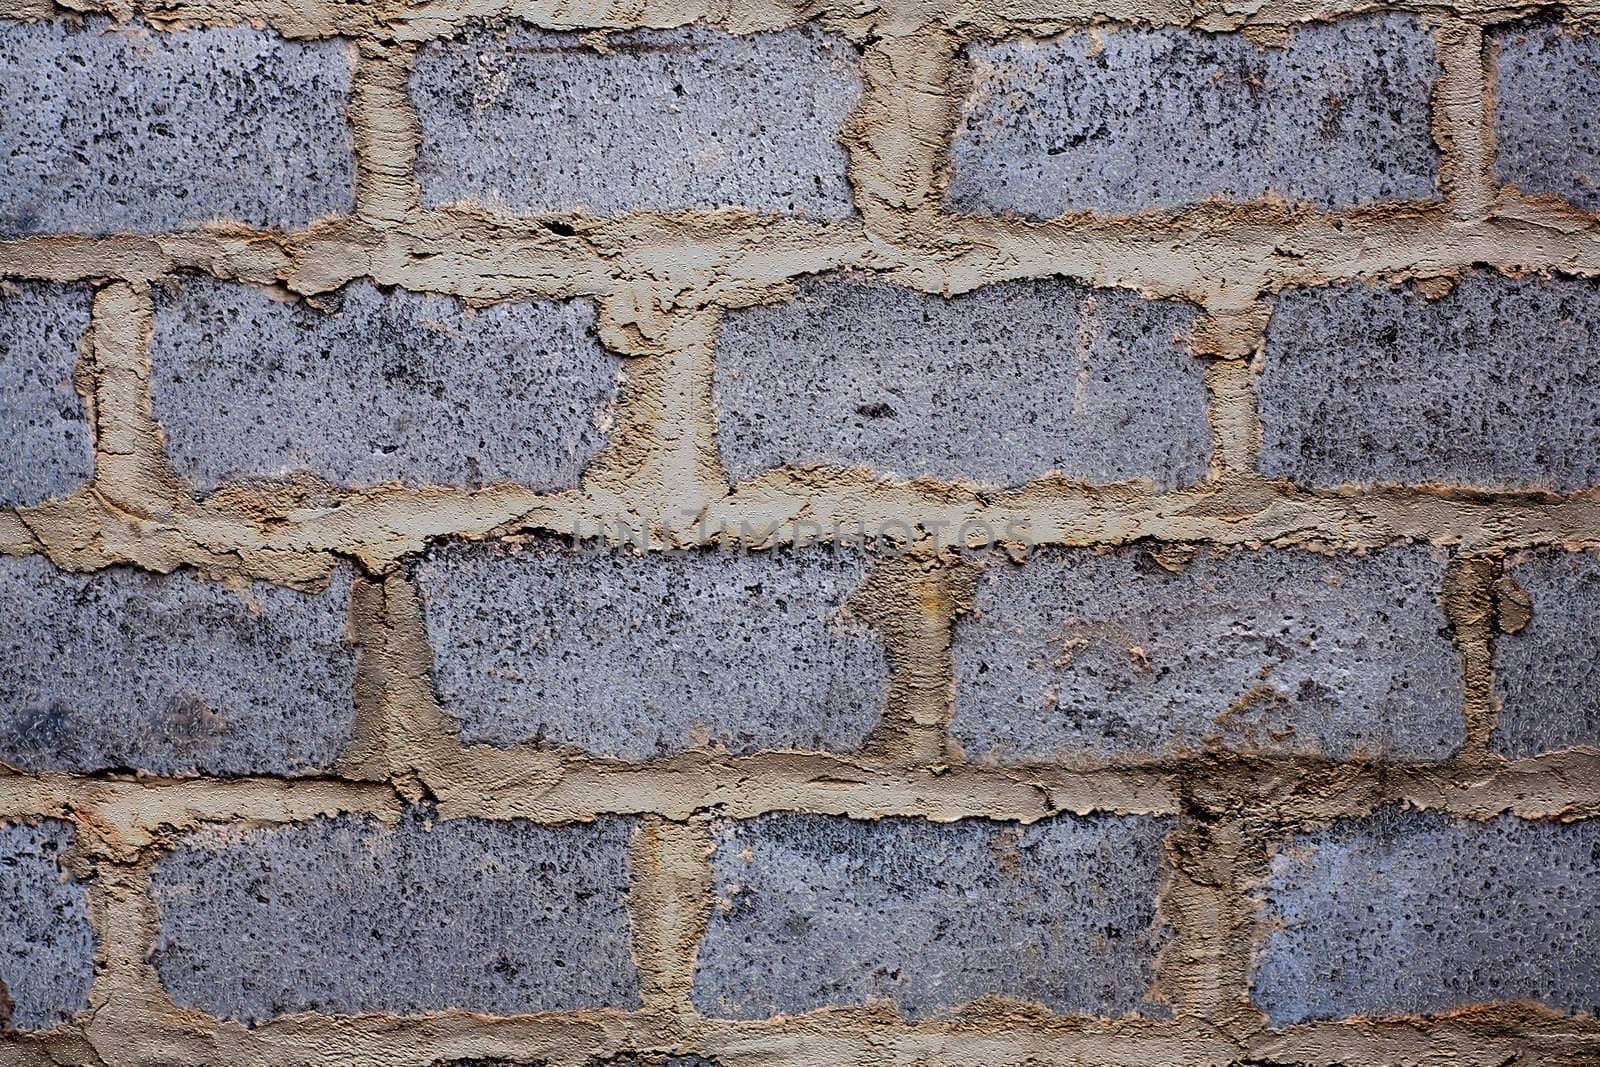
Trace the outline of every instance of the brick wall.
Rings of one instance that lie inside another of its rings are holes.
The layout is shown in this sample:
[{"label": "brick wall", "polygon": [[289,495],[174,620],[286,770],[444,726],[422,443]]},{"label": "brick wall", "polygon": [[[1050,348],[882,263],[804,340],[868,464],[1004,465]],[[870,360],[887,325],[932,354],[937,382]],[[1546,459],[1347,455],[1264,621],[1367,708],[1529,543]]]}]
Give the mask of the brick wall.
[{"label": "brick wall", "polygon": [[0,554],[0,1064],[178,1067],[1193,1067],[1600,1064],[1600,147],[1600,7],[1577,3],[845,2],[375,0],[0,0]]}]

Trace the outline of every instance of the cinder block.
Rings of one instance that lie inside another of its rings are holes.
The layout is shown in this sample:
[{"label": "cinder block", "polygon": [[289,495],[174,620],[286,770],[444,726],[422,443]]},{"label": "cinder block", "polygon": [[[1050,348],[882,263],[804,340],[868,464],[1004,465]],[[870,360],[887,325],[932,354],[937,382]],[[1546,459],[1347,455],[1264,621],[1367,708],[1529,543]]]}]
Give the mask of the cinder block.
[{"label": "cinder block", "polygon": [[460,722],[463,740],[504,745],[538,740],[623,758],[646,759],[709,744],[740,752],[773,749],[857,749],[877,725],[886,697],[889,666],[877,635],[839,616],[842,603],[863,582],[872,562],[868,555],[819,548],[754,552],[704,551],[636,554],[539,542],[512,552],[469,544],[434,553],[415,567],[425,606],[439,700]]},{"label": "cinder block", "polygon": [[726,313],[716,346],[715,394],[720,413],[719,444],[729,475],[738,480],[777,466],[867,467],[886,474],[1013,486],[1053,471],[1092,484],[1145,478],[1166,489],[1201,479],[1211,451],[1203,364],[1185,346],[1197,314],[1190,304],[1144,300],[1127,291],[1092,289],[1061,278],[1004,282],[949,299],[849,274],[801,281],[795,300]]},{"label": "cinder block", "polygon": [[1215,200],[1252,200],[1270,196],[1331,209],[1371,203],[1436,198],[1438,162],[1430,131],[1430,98],[1439,72],[1431,36],[1412,16],[1385,15],[1296,27],[1284,48],[1260,48],[1239,35],[1171,29],[1078,31],[1043,41],[1012,40],[969,47],[973,81],[953,143],[948,205],[964,214],[1012,213],[1043,218],[1076,212],[1129,213]]},{"label": "cinder block", "polygon": [[640,1004],[627,910],[630,841],[637,819],[616,817],[563,827],[472,819],[435,822],[413,812],[392,829],[365,818],[341,816],[266,830],[193,833],[155,867],[152,890],[161,914],[153,961],[162,981],[179,1005],[250,1023],[294,1012],[415,1014],[454,1009],[497,1015],[603,1007],[630,1009]]},{"label": "cinder block", "polygon": [[1488,273],[1468,273],[1440,300],[1413,291],[1353,281],[1283,293],[1275,299],[1257,391],[1264,430],[1261,471],[1312,486],[1427,483],[1494,488],[1582,489],[1600,482],[1600,432],[1592,400],[1600,389],[1600,283],[1579,279],[1511,279]]},{"label": "cinder block", "polygon": [[1502,708],[1493,740],[1493,749],[1513,759],[1580,745],[1600,747],[1600,664],[1596,658],[1596,620],[1600,618],[1600,560],[1588,553],[1545,552],[1513,563],[1505,572],[1532,600],[1531,620],[1519,632],[1495,636],[1495,686]]},{"label": "cinder block", "polygon": [[24,768],[88,772],[128,768],[162,774],[297,774],[328,768],[349,738],[353,717],[354,650],[345,636],[350,575],[337,571],[327,592],[314,595],[259,583],[242,595],[181,572],[165,576],[119,567],[85,575],[61,572],[42,556],[0,557],[0,602],[5,604],[9,623],[0,633],[0,761]]},{"label": "cinder block", "polygon": [[854,214],[838,132],[861,92],[854,49],[841,38],[808,29],[738,36],[703,27],[612,34],[601,53],[577,34],[551,34],[528,29],[478,30],[422,48],[410,84],[422,131],[417,171],[425,205],[473,202],[518,212],[614,215],[629,212],[731,207],[836,220]]},{"label": "cinder block", "polygon": [[1495,55],[1495,176],[1499,181],[1516,184],[1525,194],[1556,194],[1586,212],[1600,212],[1600,99],[1600,35],[1570,31],[1553,22],[1540,20],[1507,26],[1489,35]]},{"label": "cinder block", "polygon": [[905,1019],[941,1016],[983,995],[1038,1003],[1056,1013],[1162,1015],[1166,1009],[1148,999],[1154,956],[1168,935],[1155,912],[1163,865],[1163,838],[1173,823],[1160,818],[1062,815],[1030,826],[969,820],[946,824],[907,818],[855,821],[840,817],[784,813],[721,826],[715,833],[714,874],[718,898],[698,958],[692,999],[700,1012],[717,1017],[758,1018],[878,1000],[891,1000]]},{"label": "cinder block", "polygon": [[1217,746],[1262,753],[1393,759],[1442,759],[1455,751],[1465,739],[1461,668],[1439,600],[1445,560],[1418,546],[1334,557],[1298,550],[1200,550],[1187,562],[1134,547],[1102,555],[1078,549],[1042,549],[1021,565],[998,558],[989,563],[977,589],[976,614],[958,619],[953,646],[958,695],[950,735],[973,760],[1006,764],[1098,759],[1151,759]]},{"label": "cinder block", "polygon": [[0,145],[0,236],[58,233],[158,232],[193,228],[215,220],[289,229],[353,208],[352,136],[344,115],[351,88],[353,49],[338,40],[288,41],[269,31],[245,26],[167,31],[142,23],[90,18],[80,24],[58,19],[36,22],[0,21]]},{"label": "cinder block", "polygon": [[1600,819],[1564,824],[1505,816],[1486,822],[1454,821],[1436,813],[1388,808],[1369,818],[1350,820],[1298,836],[1273,859],[1270,876],[1259,890],[1267,922],[1277,925],[1256,960],[1253,996],[1275,1026],[1358,1015],[1401,1015],[1433,1013],[1483,1003],[1532,999],[1558,1011],[1600,1013],[1600,940],[1595,937],[1596,900],[1600,900]]},{"label": "cinder block", "polygon": [[28,505],[67,495],[92,478],[94,471],[94,446],[83,403],[74,386],[73,373],[88,326],[93,292],[86,286],[25,282],[0,287],[0,425],[5,427],[8,440],[0,466],[0,505]]},{"label": "cinder block", "polygon": [[0,1012],[0,1032],[8,1027],[24,1031],[48,1029],[69,1022],[74,1014],[90,1006],[88,997],[94,975],[94,937],[88,914],[87,893],[82,885],[62,870],[61,857],[75,842],[75,830],[69,822],[47,819],[31,823],[0,823],[0,987],[9,995],[10,1015]]},{"label": "cinder block", "polygon": [[605,442],[621,362],[598,343],[592,304],[526,300],[469,312],[452,298],[399,291],[384,293],[362,281],[347,287],[333,313],[279,299],[265,288],[192,278],[158,297],[152,358],[154,405],[165,431],[168,455],[177,470],[207,490],[236,477],[276,477],[307,470],[339,486],[365,486],[393,482],[475,488],[508,481],[541,490],[571,487]]}]

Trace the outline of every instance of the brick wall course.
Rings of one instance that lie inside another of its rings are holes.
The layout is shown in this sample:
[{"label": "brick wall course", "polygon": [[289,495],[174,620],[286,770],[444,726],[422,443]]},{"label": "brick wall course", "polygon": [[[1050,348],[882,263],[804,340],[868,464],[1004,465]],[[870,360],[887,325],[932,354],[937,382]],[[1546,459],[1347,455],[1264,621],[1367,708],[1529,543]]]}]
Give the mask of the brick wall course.
[{"label": "brick wall course", "polygon": [[853,215],[843,149],[835,140],[860,91],[855,52],[842,39],[810,29],[740,36],[699,28],[614,34],[602,52],[575,34],[551,34],[529,30],[479,31],[424,47],[411,78],[411,93],[423,129],[417,171],[426,205],[474,202],[520,213],[617,215],[629,212],[735,207],[761,212],[834,219]]},{"label": "brick wall course", "polygon": [[588,302],[515,301],[471,312],[445,297],[379,290],[361,282],[340,293],[332,312],[285,300],[263,288],[192,278],[157,296],[152,354],[154,406],[165,432],[167,455],[176,469],[204,490],[239,477],[280,477],[306,470],[336,485],[358,487],[392,482],[477,488],[506,481],[541,490],[572,487],[605,443],[616,398],[620,359],[604,350],[596,336],[594,310]]},{"label": "brick wall course", "polygon": [[521,821],[433,820],[414,812],[393,829],[350,816],[240,834],[203,833],[191,836],[159,863],[151,883],[162,921],[152,962],[177,1003],[250,1023],[293,1012],[414,1014],[453,1008],[497,1015],[594,1007],[635,1007],[639,996],[626,908],[632,819],[618,818],[587,826],[543,827]]},{"label": "brick wall course", "polygon": [[118,23],[92,17],[79,26],[64,21],[22,22],[0,20],[0,74],[10,104],[0,118],[0,141],[11,147],[0,158],[0,237],[44,233],[148,233],[200,227],[214,221],[290,229],[353,209],[352,137],[344,119],[354,68],[350,51],[340,41],[289,41],[267,30],[235,26],[167,32],[138,22]]},{"label": "brick wall course", "polygon": [[0,466],[0,504],[26,505],[69,494],[87,482],[94,474],[94,447],[84,405],[74,385],[74,371],[88,326],[92,292],[85,286],[56,286],[25,282],[0,291],[0,420],[8,429],[12,444]]},{"label": "brick wall course", "polygon": [[16,0],[0,16],[0,400],[13,446],[0,474],[0,661],[0,1062],[139,1067],[813,1067],[817,1065],[1588,1064],[1600,1060],[1593,937],[1600,744],[1586,688],[1600,504],[1593,377],[1597,238],[1587,82],[1595,12],[1577,7],[1192,5],[636,5],[173,3],[112,16]]},{"label": "brick wall course", "polygon": [[1464,486],[1581,490],[1600,481],[1595,449],[1600,433],[1587,402],[1600,378],[1600,284],[1584,278],[1515,279],[1471,271],[1457,280],[1447,294],[1432,300],[1418,291],[1357,281],[1288,292],[1275,299],[1259,381],[1263,473],[1315,486],[1420,482]]},{"label": "brick wall course", "polygon": [[72,824],[58,820],[0,823],[0,990],[6,990],[9,1013],[0,1013],[0,1029],[45,1030],[61,1025],[89,1006],[89,993],[94,974],[94,934],[90,924],[85,888],[62,871],[62,858],[76,841]]},{"label": "brick wall course", "polygon": [[1570,825],[1502,818],[1480,823],[1453,820],[1435,813],[1387,809],[1370,818],[1343,822],[1301,835],[1274,859],[1270,876],[1260,890],[1267,920],[1276,927],[1258,956],[1253,996],[1275,1025],[1362,1014],[1383,1015],[1430,1013],[1492,1001],[1533,1000],[1561,1011],[1593,1013],[1600,1009],[1600,958],[1592,934],[1595,899],[1600,892],[1600,824],[1592,820]]},{"label": "brick wall course", "polygon": [[971,759],[1008,764],[1074,759],[1150,759],[1219,746],[1249,751],[1405,760],[1448,758],[1466,740],[1460,667],[1440,601],[1445,567],[1443,557],[1418,546],[1338,558],[1302,551],[1156,552],[1138,546],[1102,556],[1086,550],[1043,550],[1022,565],[996,559],[979,580],[974,613],[958,622],[955,641],[956,706],[950,734]]},{"label": "brick wall course", "polygon": [[755,1018],[886,999],[910,1020],[944,1015],[982,996],[996,996],[1041,1004],[1056,1013],[1163,1013],[1148,997],[1153,957],[1166,936],[1155,914],[1167,820],[1061,817],[1027,827],[977,821],[943,825],[907,818],[862,822],[808,815],[776,814],[718,829],[712,866],[717,899],[697,963],[693,998],[702,1012],[720,1017]]},{"label": "brick wall course", "polygon": [[965,214],[1013,213],[1041,218],[1086,211],[1121,213],[1173,208],[1208,200],[1250,200],[1268,196],[1328,208],[1437,197],[1437,161],[1430,135],[1427,99],[1438,72],[1433,41],[1416,19],[1396,14],[1293,28],[1284,47],[1262,49],[1238,34],[1136,29],[1072,33],[1044,41],[1010,40],[970,48],[972,83],[952,145],[948,206]]},{"label": "brick wall course", "polygon": [[354,715],[355,648],[347,633],[348,571],[338,572],[322,594],[309,594],[257,582],[242,594],[184,573],[163,576],[123,567],[86,575],[62,572],[41,556],[0,557],[0,585],[9,616],[0,641],[0,761],[22,768],[89,772],[127,768],[161,774],[300,774],[329,768],[350,736]]},{"label": "brick wall course", "polygon": [[859,276],[803,281],[796,300],[728,313],[718,336],[715,392],[723,463],[736,481],[777,466],[870,467],[883,474],[1010,486],[1054,472],[1092,484],[1145,478],[1165,489],[1188,484],[1203,477],[1210,452],[1203,364],[1185,348],[1197,315],[1182,303],[1148,301],[1117,290],[1093,290],[1059,278],[1005,283],[951,298],[922,294]]},{"label": "brick wall course", "polygon": [[[476,546],[449,547],[420,562],[415,573],[423,596],[440,702],[459,719],[464,741],[500,744],[539,741],[621,758],[648,759],[708,745],[739,752],[778,749],[856,750],[869,738],[883,711],[890,671],[879,637],[840,611],[872,569],[868,554],[824,549],[746,553],[713,550],[636,556],[623,552],[573,550],[555,541],[507,553]],[[486,631],[485,616],[503,621]]]}]

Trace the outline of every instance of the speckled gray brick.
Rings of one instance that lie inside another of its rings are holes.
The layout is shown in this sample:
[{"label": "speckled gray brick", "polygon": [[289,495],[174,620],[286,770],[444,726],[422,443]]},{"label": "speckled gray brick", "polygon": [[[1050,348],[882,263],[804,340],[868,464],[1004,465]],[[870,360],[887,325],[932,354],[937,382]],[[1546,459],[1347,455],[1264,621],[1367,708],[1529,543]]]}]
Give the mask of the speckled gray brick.
[{"label": "speckled gray brick", "polygon": [[864,580],[872,562],[867,555],[818,548],[741,553],[709,551],[634,554],[540,542],[513,554],[484,546],[458,546],[434,554],[417,565],[440,702],[459,720],[464,741],[507,745],[528,740],[575,747],[605,755],[643,760],[709,744],[740,752],[773,749],[856,750],[876,727],[886,699],[888,668],[882,642],[866,627],[842,617],[841,604]]},{"label": "speckled gray brick", "polygon": [[1493,749],[1513,759],[1575,746],[1600,746],[1600,646],[1596,637],[1596,620],[1600,620],[1600,560],[1590,553],[1540,552],[1511,563],[1505,573],[1531,598],[1532,614],[1529,623],[1516,633],[1497,635],[1494,644],[1496,689],[1502,708],[1493,737]]},{"label": "speckled gray brick", "polygon": [[349,575],[338,571],[327,591],[314,595],[258,583],[243,596],[183,572],[165,576],[118,567],[90,574],[63,573],[42,557],[0,557],[0,598],[11,624],[0,630],[0,761],[29,769],[88,771],[128,768],[166,774],[297,774],[329,767],[350,736],[353,717],[354,648],[345,639]]},{"label": "speckled gray brick", "polygon": [[1508,815],[1483,823],[1450,820],[1436,813],[1388,808],[1371,817],[1300,835],[1273,858],[1270,876],[1260,888],[1264,920],[1277,925],[1255,962],[1254,999],[1276,1025],[1360,1015],[1432,1014],[1479,1003],[1532,999],[1558,1011],[1600,1013],[1600,939],[1595,936],[1600,887],[1600,819],[1567,824],[1524,820]]},{"label": "speckled gray brick", "polygon": [[9,1018],[0,1012],[0,1029],[41,1030],[69,1022],[75,1013],[88,1007],[88,997],[94,974],[94,939],[88,915],[86,890],[61,869],[62,855],[75,843],[73,825],[55,819],[35,822],[0,824],[0,984],[11,1001]]},{"label": "speckled gray brick", "polygon": [[1453,753],[1466,737],[1460,667],[1439,601],[1445,562],[1422,547],[1334,557],[1294,550],[1201,550],[1188,564],[1169,559],[1167,568],[1143,547],[1100,555],[1088,550],[1044,549],[1022,564],[990,560],[977,588],[976,612],[957,621],[954,650],[958,699],[950,733],[971,760],[1007,764],[1102,758],[1157,758],[1219,746],[1267,753],[1433,760]]},{"label": "speckled gray brick", "polygon": [[738,480],[777,466],[869,467],[883,474],[1014,486],[1056,470],[1071,480],[1098,483],[1148,478],[1163,489],[1184,485],[1203,477],[1210,453],[1203,365],[1185,346],[1197,316],[1190,304],[1144,300],[1126,291],[1091,289],[1060,278],[995,284],[948,300],[859,276],[844,275],[803,281],[795,300],[727,313],[716,344],[715,395],[720,414],[718,440],[729,475]]},{"label": "speckled gray brick", "polygon": [[158,864],[152,879],[161,922],[152,960],[163,983],[179,1005],[250,1022],[295,1012],[416,1014],[453,1009],[492,1015],[640,1006],[639,980],[631,954],[628,899],[633,818],[604,817],[592,823],[550,828],[525,821],[454,820],[435,823],[414,812],[391,829],[365,818],[342,816],[267,830],[195,833]]},{"label": "speckled gray brick", "polygon": [[1312,486],[1427,483],[1494,488],[1583,489],[1600,481],[1600,422],[1593,399],[1600,391],[1600,282],[1570,278],[1513,280],[1485,272],[1464,275],[1449,295],[1435,301],[1412,290],[1354,281],[1284,293],[1275,299],[1257,391],[1264,434],[1260,470]]},{"label": "speckled gray brick", "polygon": [[160,232],[225,220],[272,227],[294,227],[353,208],[352,136],[344,114],[350,92],[353,50],[338,40],[288,41],[269,31],[244,26],[173,31],[91,17],[80,26],[59,18],[38,22],[0,21],[0,145],[0,234]]},{"label": "speckled gray brick", "polygon": [[942,1016],[983,995],[1038,1003],[1060,1014],[1166,1014],[1149,996],[1154,956],[1169,934],[1155,913],[1169,819],[1063,815],[1028,826],[971,820],[945,824],[906,818],[857,821],[831,816],[776,814],[723,826],[715,832],[714,882],[718,897],[698,958],[692,999],[702,1014],[733,1018],[758,1018],[878,1000],[891,1000],[906,1019]]},{"label": "speckled gray brick", "polygon": [[1495,130],[1496,139],[1495,176],[1499,181],[1516,184],[1525,194],[1557,194],[1586,212],[1600,212],[1600,34],[1578,34],[1551,22],[1540,21],[1503,28],[1490,36],[1495,56],[1496,91]]},{"label": "speckled gray brick", "polygon": [[587,302],[518,301],[469,312],[451,298],[396,290],[387,294],[362,281],[345,289],[332,313],[281,300],[260,287],[192,278],[158,297],[152,360],[155,410],[165,429],[167,453],[175,468],[203,489],[239,477],[277,477],[307,470],[334,484],[357,487],[391,482],[477,487],[508,481],[541,491],[571,487],[605,443],[621,362],[597,341],[593,306]]},{"label": "speckled gray brick", "polygon": [[1410,16],[1389,14],[1292,29],[1286,48],[1258,48],[1240,35],[1136,29],[1072,33],[1045,41],[1013,40],[970,47],[974,79],[953,143],[948,206],[965,214],[1012,212],[1041,218],[1082,211],[1122,213],[1175,207],[1207,200],[1251,200],[1270,195],[1327,208],[1436,197],[1438,163],[1430,132],[1430,101],[1438,70],[1430,33]]},{"label": "speckled gray brick", "polygon": [[92,292],[88,286],[62,286],[27,282],[0,287],[0,426],[4,426],[9,440],[0,464],[0,505],[28,505],[67,495],[86,483],[94,473],[94,449],[83,403],[74,386],[73,373],[88,326]]},{"label": "speckled gray brick", "polygon": [[737,36],[702,27],[613,34],[603,55],[574,34],[552,34],[526,29],[482,30],[424,46],[410,83],[423,134],[416,168],[425,205],[474,202],[519,212],[612,215],[635,211],[731,207],[832,219],[853,215],[844,151],[836,137],[861,92],[854,51],[842,38],[807,29]]}]

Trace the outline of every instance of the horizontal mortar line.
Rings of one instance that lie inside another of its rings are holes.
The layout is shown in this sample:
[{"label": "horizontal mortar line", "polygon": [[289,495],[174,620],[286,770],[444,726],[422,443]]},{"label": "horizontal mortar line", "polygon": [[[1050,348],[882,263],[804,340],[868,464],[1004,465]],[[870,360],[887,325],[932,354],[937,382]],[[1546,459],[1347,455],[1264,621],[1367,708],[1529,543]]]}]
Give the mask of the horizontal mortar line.
[{"label": "horizontal mortar line", "polygon": [[773,473],[686,514],[664,514],[658,492],[633,501],[628,494],[536,493],[507,486],[485,490],[397,489],[350,493],[341,506],[307,513],[288,512],[263,526],[259,519],[281,508],[233,495],[238,510],[176,502],[175,511],[139,519],[88,490],[61,501],[14,511],[22,525],[4,547],[18,553],[41,552],[68,570],[88,570],[124,562],[164,571],[186,562],[205,570],[278,581],[291,561],[296,579],[330,571],[342,555],[380,572],[442,540],[539,532],[582,539],[582,551],[612,546],[765,548],[797,543],[919,553],[1006,543],[1015,547],[1119,545],[1140,541],[1197,543],[1221,546],[1294,545],[1365,550],[1412,540],[1482,554],[1541,546],[1600,547],[1600,490],[1561,495],[1409,487],[1313,492],[1246,476],[1169,494],[1129,485],[1096,488],[1052,482],[992,493],[931,483],[888,483],[858,472]]},{"label": "horizontal mortar line", "polygon": [[[892,816],[1030,822],[1068,812],[1167,817],[1205,808],[1213,797],[1219,814],[1255,813],[1285,827],[1365,815],[1384,805],[1400,803],[1480,820],[1508,813],[1527,818],[1585,818],[1600,815],[1600,748],[1572,749],[1511,761],[1492,756],[1481,764],[1401,763],[1228,753],[1198,754],[1141,763],[1011,768],[974,764],[904,767],[827,754],[771,753],[737,756],[698,752],[646,764],[567,755],[552,769],[549,750],[472,747],[441,759],[439,781],[423,781],[440,818],[523,818],[552,824],[590,821],[606,815],[657,815],[665,819],[748,818],[782,810],[870,819]],[[105,835],[109,847],[136,851],[167,838],[176,828],[218,824],[274,825],[343,812],[372,815],[392,824],[408,803],[388,784],[321,777],[290,778],[138,777],[10,772],[0,775],[0,817],[60,816],[76,818]],[[473,769],[485,772],[486,786],[472,780]]]},{"label": "horizontal mortar line", "polygon": [[0,275],[58,281],[109,279],[147,282],[187,270],[280,285],[302,294],[325,293],[356,279],[487,302],[522,297],[599,297],[654,288],[664,297],[661,307],[741,306],[800,276],[852,268],[876,271],[909,288],[936,294],[964,292],[1004,280],[1061,275],[1098,285],[1130,287],[1155,297],[1186,297],[1216,310],[1234,310],[1278,289],[1349,279],[1443,275],[1480,265],[1516,272],[1544,270],[1600,276],[1600,220],[1565,207],[1502,195],[1498,211],[1485,220],[1456,220],[1443,202],[1331,213],[1263,205],[1204,205],[1180,212],[1113,218],[1071,218],[1035,223],[1012,219],[946,218],[949,244],[930,251],[847,226],[711,212],[575,220],[573,237],[558,235],[534,220],[494,220],[473,213],[432,211],[392,226],[350,218],[284,233],[233,228],[165,235],[104,237],[46,236],[0,241]]},{"label": "horizontal mortar line", "polygon": [[[980,0],[948,0],[932,9],[913,0],[888,0],[863,13],[860,6],[837,0],[808,5],[803,13],[775,0],[747,2],[710,17],[666,5],[639,4],[631,16],[605,0],[482,3],[475,0],[436,0],[412,5],[383,0],[337,4],[167,0],[159,4],[137,2],[127,6],[133,14],[157,24],[228,25],[257,21],[295,37],[378,37],[412,43],[447,36],[486,18],[511,18],[528,25],[558,31],[647,29],[692,24],[716,26],[744,33],[786,28],[817,20],[859,39],[867,34],[915,33],[930,25],[948,26],[972,36],[993,37],[1040,34],[1087,25],[1119,25],[1222,30],[1333,21],[1382,12],[1447,13],[1484,21],[1510,20],[1537,11],[1556,10],[1575,20],[1593,17],[1600,8],[1592,2],[1563,3],[1558,0],[1394,0],[1387,2],[1357,2],[1275,0],[1245,11],[1221,2],[1145,5],[1133,0],[1048,0],[1040,3],[985,3]],[[71,18],[80,12],[110,14],[122,7],[104,0],[86,0],[69,11],[46,0],[3,0],[0,18]]]},{"label": "horizontal mortar line", "polygon": [[[145,1015],[143,1033],[120,1035],[164,1064],[215,1067],[219,1053],[231,1064],[281,1064],[316,1050],[318,1063],[334,1048],[357,1064],[427,1065],[438,1055],[466,1055],[491,1047],[533,1057],[563,1056],[575,1046],[602,1056],[646,1048],[681,1050],[721,1057],[758,1057],[760,1063],[817,1065],[819,1052],[832,1064],[881,1063],[885,1050],[897,1050],[906,1062],[921,1056],[950,1056],[965,1067],[1015,1067],[1039,1057],[1063,1057],[1083,1065],[1158,1062],[1171,1067],[1221,1063],[1248,1049],[1337,1056],[1342,1048],[1378,1056],[1453,1049],[1480,1053],[1487,1049],[1522,1050],[1528,1042],[1545,1051],[1594,1049],[1600,1041],[1600,1020],[1559,1014],[1532,1004],[1475,1006],[1432,1016],[1364,1017],[1275,1028],[1261,1025],[1233,1035],[1196,1017],[1171,1020],[1055,1016],[1020,1004],[992,1001],[975,1003],[951,1019],[913,1022],[900,1019],[888,1005],[828,1008],[801,1015],[744,1021],[690,1015],[596,1009],[498,1017],[448,1011],[411,1016],[299,1014],[249,1027],[190,1011]],[[94,1036],[93,1023],[79,1031]]]}]

